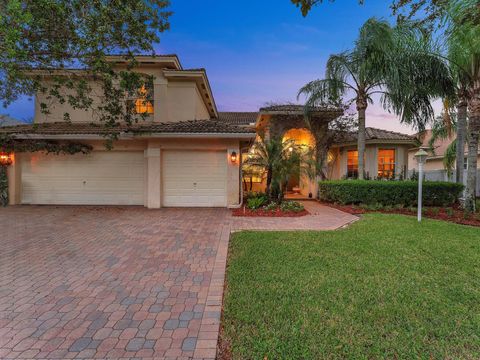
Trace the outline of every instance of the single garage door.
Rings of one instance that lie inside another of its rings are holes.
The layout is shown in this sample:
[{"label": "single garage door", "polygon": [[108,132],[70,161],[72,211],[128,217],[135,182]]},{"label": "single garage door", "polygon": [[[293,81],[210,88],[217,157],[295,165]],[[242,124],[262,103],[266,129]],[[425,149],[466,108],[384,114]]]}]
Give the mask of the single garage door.
[{"label": "single garage door", "polygon": [[227,151],[173,151],[165,150],[162,157],[163,206],[168,207],[223,207],[227,206],[226,194],[227,170]]},{"label": "single garage door", "polygon": [[22,160],[22,204],[90,205],[144,205],[144,152],[115,152],[99,151],[86,155],[82,154],[68,155],[44,155],[36,154]]}]

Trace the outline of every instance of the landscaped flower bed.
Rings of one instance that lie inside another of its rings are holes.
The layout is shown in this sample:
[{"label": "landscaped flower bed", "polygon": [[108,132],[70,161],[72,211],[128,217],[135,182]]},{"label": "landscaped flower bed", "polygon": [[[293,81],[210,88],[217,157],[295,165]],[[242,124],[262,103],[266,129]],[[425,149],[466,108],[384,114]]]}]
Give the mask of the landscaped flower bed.
[{"label": "landscaped flower bed", "polygon": [[[462,209],[457,206],[453,207],[425,207],[423,210],[423,217],[452,222],[460,224],[480,227],[480,213],[472,214],[465,213],[463,209]],[[351,214],[356,215],[375,212],[379,213],[398,214],[417,216],[417,207],[411,207],[407,208],[397,207],[368,206],[346,205],[327,203],[323,203],[324,205],[332,207]]]},{"label": "landscaped flower bed", "polygon": [[301,217],[309,214],[309,212],[304,209],[301,211],[293,212],[295,211],[284,211],[279,208],[271,210],[268,210],[263,208],[252,210],[254,209],[249,209],[245,206],[238,209],[233,210],[232,214],[233,216],[256,217]]},{"label": "landscaped flower bed", "polygon": [[269,201],[267,196],[262,193],[250,195],[247,199],[246,204],[241,208],[233,210],[233,216],[262,217],[301,217],[309,214],[301,203],[294,201],[282,201],[279,205],[278,203]]}]

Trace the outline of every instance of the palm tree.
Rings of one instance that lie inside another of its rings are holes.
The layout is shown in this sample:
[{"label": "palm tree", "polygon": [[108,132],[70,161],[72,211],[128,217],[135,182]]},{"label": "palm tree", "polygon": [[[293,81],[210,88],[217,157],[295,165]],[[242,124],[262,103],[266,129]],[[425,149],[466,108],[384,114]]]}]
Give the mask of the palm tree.
[{"label": "palm tree", "polygon": [[[466,210],[471,212],[475,211],[476,201],[477,166],[480,124],[480,20],[471,17],[471,10],[479,6],[477,0],[464,0],[460,1],[456,0],[451,2],[448,8],[447,14],[449,23],[449,27],[446,32],[452,55],[450,59],[451,64],[455,67],[460,77],[463,84],[464,100],[467,104],[469,114],[468,119],[468,155],[467,182],[464,205]],[[464,149],[457,149],[459,154]]]},{"label": "palm tree", "polygon": [[[434,99],[444,94],[451,82],[445,61],[424,51],[406,51],[410,45],[419,43],[422,34],[418,29],[404,25],[393,28],[385,21],[371,18],[363,25],[353,50],[330,56],[327,62],[325,79],[312,81],[300,89],[299,94],[307,96],[306,108],[333,103],[337,105],[343,101],[348,104],[355,103],[358,114],[358,164],[359,178],[363,180],[365,173],[364,159],[366,111],[369,104],[373,103],[373,96],[377,94],[381,95],[381,102],[384,108],[393,110],[395,114],[399,115],[402,122],[410,124],[422,130],[427,123],[434,120],[435,114],[431,104]],[[429,44],[425,41],[422,45]]]},{"label": "palm tree", "polygon": [[372,95],[382,92],[380,88],[383,82],[381,75],[385,65],[385,59],[382,41],[389,43],[392,39],[392,30],[388,23],[372,18],[367,21],[361,29],[353,50],[330,56],[327,62],[325,79],[312,81],[300,89],[299,95],[307,95],[306,108],[333,103],[339,105],[344,99],[347,104],[355,103],[358,114],[358,158],[359,178],[363,180],[365,171],[364,157],[365,151],[365,135],[366,111],[369,103],[373,102]]},{"label": "palm tree", "polygon": [[252,151],[245,161],[245,165],[258,171],[266,171],[266,192],[271,201],[282,201],[285,188],[291,176],[300,174],[300,148],[291,140],[284,141],[279,137],[274,137],[268,140],[262,138],[256,141],[252,147]]}]

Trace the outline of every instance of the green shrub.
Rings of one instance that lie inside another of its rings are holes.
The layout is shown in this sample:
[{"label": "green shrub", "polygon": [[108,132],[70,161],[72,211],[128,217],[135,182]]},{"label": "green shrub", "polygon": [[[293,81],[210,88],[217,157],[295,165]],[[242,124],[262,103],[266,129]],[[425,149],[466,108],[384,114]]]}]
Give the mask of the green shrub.
[{"label": "green shrub", "polygon": [[446,211],[447,216],[452,217],[454,216],[454,212],[452,208],[447,208]]},{"label": "green shrub", "polygon": [[281,210],[285,212],[300,212],[305,210],[303,205],[301,203],[293,201],[284,201],[286,202],[282,202],[280,206]]},{"label": "green shrub", "polygon": [[252,210],[256,210],[262,207],[267,201],[268,200],[266,196],[265,195],[261,195],[259,196],[247,198],[247,208]]},{"label": "green shrub", "polygon": [[[319,198],[324,201],[345,204],[379,204],[385,206],[398,206],[411,207],[417,205],[418,185],[417,181],[376,181],[354,180],[340,180],[338,181],[325,181],[319,183]],[[431,182],[427,181],[423,183],[423,202],[425,206],[449,206],[454,204],[458,201],[463,189],[463,185],[454,183],[440,182]]]},{"label": "green shrub", "polygon": [[264,210],[269,211],[273,211],[277,209],[279,205],[278,204],[274,202],[270,202],[270,203],[264,206]]},{"label": "green shrub", "polygon": [[262,197],[267,198],[267,194],[263,192],[249,191],[244,193],[244,199],[247,200],[253,198],[257,198]]}]

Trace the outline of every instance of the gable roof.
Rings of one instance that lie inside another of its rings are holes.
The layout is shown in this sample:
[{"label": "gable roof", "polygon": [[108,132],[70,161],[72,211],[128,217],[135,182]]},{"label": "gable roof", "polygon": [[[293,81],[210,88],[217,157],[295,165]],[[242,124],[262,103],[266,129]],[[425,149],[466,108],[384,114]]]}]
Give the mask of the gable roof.
[{"label": "gable roof", "polygon": [[5,127],[0,128],[0,133],[5,133],[21,137],[26,136],[31,136],[44,137],[53,136],[61,138],[64,135],[94,135],[105,136],[109,134],[139,135],[160,134],[181,134],[185,135],[192,134],[214,135],[217,134],[246,135],[253,137],[255,133],[253,129],[248,129],[216,120],[193,120],[191,121],[186,121],[167,123],[141,123],[129,125],[121,125],[111,128],[104,126],[104,124],[56,122]]},{"label": "gable roof", "polygon": [[218,112],[218,120],[231,124],[241,126],[247,126],[256,123],[259,113],[260,112]]}]

